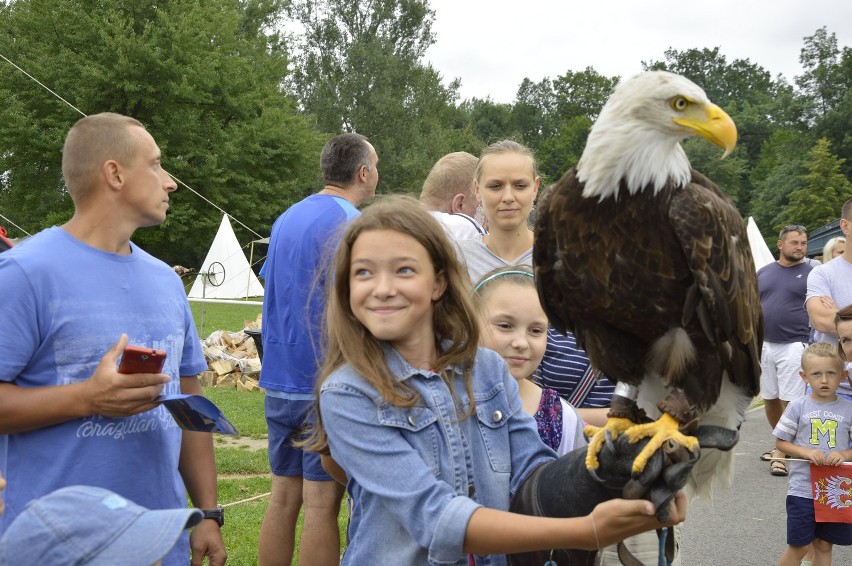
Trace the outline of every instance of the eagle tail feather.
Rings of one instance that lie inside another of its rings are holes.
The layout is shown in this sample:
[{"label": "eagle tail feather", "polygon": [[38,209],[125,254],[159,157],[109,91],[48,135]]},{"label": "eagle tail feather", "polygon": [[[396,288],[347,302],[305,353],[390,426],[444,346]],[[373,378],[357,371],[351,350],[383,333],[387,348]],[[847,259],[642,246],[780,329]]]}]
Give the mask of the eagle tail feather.
[{"label": "eagle tail feather", "polygon": [[665,384],[671,384],[675,376],[682,375],[696,362],[696,348],[685,329],[677,327],[671,329],[653,343],[650,350],[647,368],[652,372],[660,376]]},{"label": "eagle tail feather", "polygon": [[[716,484],[723,488],[731,485],[734,477],[734,450],[726,451],[702,448],[701,456],[690,474],[685,491],[689,498],[698,497],[712,503],[712,495]],[[700,424],[718,426],[731,430],[738,430],[745,419],[745,413],[752,400],[751,396],[730,381],[726,375],[723,379],[718,402],[700,417]]]}]

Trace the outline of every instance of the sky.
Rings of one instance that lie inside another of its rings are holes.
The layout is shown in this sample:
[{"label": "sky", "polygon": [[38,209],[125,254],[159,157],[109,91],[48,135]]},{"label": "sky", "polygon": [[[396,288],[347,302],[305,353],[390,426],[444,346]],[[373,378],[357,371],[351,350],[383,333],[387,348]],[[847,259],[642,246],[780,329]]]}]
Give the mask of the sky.
[{"label": "sky", "polygon": [[798,58],[806,36],[811,36],[823,26],[836,35],[839,47],[852,47],[852,0],[712,0],[708,1],[638,0],[428,0],[436,16],[432,27],[437,42],[428,49],[425,57],[441,74],[446,85],[455,77],[461,80],[460,99],[489,97],[496,102],[512,102],[520,84],[525,77],[537,82],[546,77],[553,79],[570,71],[581,71],[590,66],[601,75],[628,77],[642,71],[641,62],[664,61],[664,51],[671,47],[679,51],[718,47],[730,65],[735,59],[746,59],[770,72],[773,78],[782,73],[789,82],[802,73]]}]

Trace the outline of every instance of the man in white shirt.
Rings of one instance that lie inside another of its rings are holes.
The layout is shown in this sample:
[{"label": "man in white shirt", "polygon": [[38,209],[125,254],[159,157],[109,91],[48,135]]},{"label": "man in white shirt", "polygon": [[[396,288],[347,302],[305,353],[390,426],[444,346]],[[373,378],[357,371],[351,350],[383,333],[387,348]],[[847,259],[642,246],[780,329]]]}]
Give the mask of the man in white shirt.
[{"label": "man in white shirt", "polygon": [[424,182],[419,201],[442,225],[450,237],[456,240],[473,239],[486,233],[485,229],[475,218],[477,204],[472,191],[473,178],[478,159],[467,152],[454,152],[444,156],[434,165]]},{"label": "man in white shirt", "polygon": [[[839,309],[852,304],[852,246],[848,246],[843,254],[814,268],[808,276],[805,305],[814,330],[814,342],[824,341],[836,344],[838,340],[835,325],[835,315]],[[848,240],[852,226],[852,198],[843,205],[841,212],[840,229]],[[838,390],[838,394],[852,400],[852,389],[848,381],[843,381]]]}]

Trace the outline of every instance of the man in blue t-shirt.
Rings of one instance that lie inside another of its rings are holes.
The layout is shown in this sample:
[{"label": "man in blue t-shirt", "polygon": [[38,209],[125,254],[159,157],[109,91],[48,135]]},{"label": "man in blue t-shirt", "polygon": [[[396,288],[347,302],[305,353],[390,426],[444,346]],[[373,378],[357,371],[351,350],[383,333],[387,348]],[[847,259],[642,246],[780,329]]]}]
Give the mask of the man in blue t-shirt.
[{"label": "man in blue t-shirt", "polygon": [[[76,211],[65,225],[46,229],[0,255],[0,320],[14,321],[15,331],[6,333],[0,376],[0,451],[0,466],[8,481],[5,515],[0,520],[0,532],[20,514],[28,502],[62,487],[79,484],[105,488],[150,509],[185,508],[187,491],[195,506],[209,510],[211,517],[197,525],[189,538],[184,535],[162,564],[169,566],[188,566],[190,546],[198,564],[206,556],[211,566],[222,566],[227,558],[218,522],[216,472],[211,433],[182,432],[165,408],[152,402],[161,393],[203,393],[196,376],[207,367],[183,287],[171,268],[139,248],[129,240],[137,228],[159,224],[165,219],[176,184],[161,166],[158,144],[137,120],[116,114],[105,113],[82,118],[68,132],[62,154],[63,175]],[[119,374],[116,365],[127,343],[166,351],[167,357],[161,374]]]},{"label": "man in blue t-shirt", "polygon": [[295,545],[295,529],[300,509],[304,506],[304,519],[300,547],[300,561],[305,564],[330,564],[339,562],[340,550],[337,520],[343,488],[324,471],[319,455],[292,446],[292,440],[302,429],[312,409],[320,355],[322,318],[325,302],[325,272],[346,223],[359,214],[356,207],[374,196],[378,179],[377,156],[374,148],[363,135],[349,133],[333,137],[323,148],[320,159],[325,188],[288,208],[275,222],[271,232],[268,255],[260,274],[265,278],[262,337],[264,356],[259,384],[266,390],[265,411],[268,428],[269,460],[273,476],[270,501],[261,528],[258,553],[260,566],[290,565]]},{"label": "man in blue t-shirt", "polygon": [[[761,396],[764,400],[765,413],[770,426],[774,430],[788,403],[805,395],[806,384],[799,376],[802,353],[808,344],[810,331],[808,314],[804,306],[807,287],[808,275],[814,266],[804,260],[807,247],[807,229],[800,225],[790,225],[781,230],[778,241],[779,259],[761,268],[757,274],[761,305],[764,315],[764,339],[761,356]],[[787,467],[784,461],[774,459],[769,466],[772,475],[787,476]],[[763,454],[761,458],[765,460],[783,455],[774,449]]]}]

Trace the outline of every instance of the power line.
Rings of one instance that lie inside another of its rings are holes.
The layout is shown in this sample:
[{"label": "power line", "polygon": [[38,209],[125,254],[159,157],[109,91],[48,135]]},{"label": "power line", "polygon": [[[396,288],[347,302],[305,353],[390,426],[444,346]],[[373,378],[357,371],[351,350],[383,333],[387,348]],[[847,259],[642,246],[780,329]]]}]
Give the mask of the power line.
[{"label": "power line", "polygon": [[[181,180],[169,173],[170,177],[177,183],[187,189],[222,213],[226,215],[238,224],[259,238],[263,237],[261,235],[233,216]],[[80,114],[84,117],[88,116],[75,106],[38,80],[25,70],[0,53],[0,57],[33,81]]]},{"label": "power line", "polygon": [[28,236],[32,236],[32,234],[31,234],[22,228],[6,217],[4,215],[0,214],[0,218],[4,220],[9,224],[13,226]]}]

